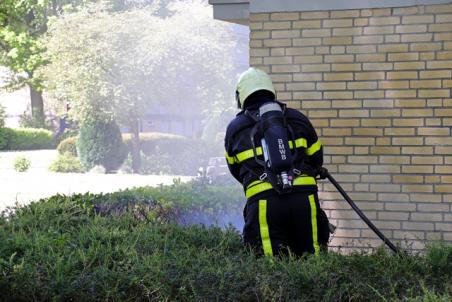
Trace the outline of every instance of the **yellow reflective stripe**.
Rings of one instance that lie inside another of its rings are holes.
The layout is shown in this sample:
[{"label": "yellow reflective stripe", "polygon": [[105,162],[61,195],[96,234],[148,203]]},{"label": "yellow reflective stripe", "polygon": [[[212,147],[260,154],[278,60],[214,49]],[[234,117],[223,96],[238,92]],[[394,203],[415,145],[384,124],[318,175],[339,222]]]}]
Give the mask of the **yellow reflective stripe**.
[{"label": "yellow reflective stripe", "polygon": [[228,164],[232,165],[236,162],[234,157],[229,156],[227,152],[225,154],[226,159],[228,163]]},{"label": "yellow reflective stripe", "polygon": [[[267,182],[257,181],[253,182],[247,186],[246,193],[245,191],[246,198],[250,198],[255,195],[262,192],[269,190],[273,188],[271,184]],[[315,178],[310,176],[302,175],[294,179],[293,186],[312,185],[317,185]]]},{"label": "yellow reflective stripe", "polygon": [[259,218],[260,232],[262,243],[264,254],[267,256],[272,256],[273,254],[269,232],[269,229],[267,221],[267,200],[259,200]]},{"label": "yellow reflective stripe", "polygon": [[271,184],[267,182],[263,182],[263,183],[254,186],[246,190],[246,194],[245,192],[246,198],[250,198],[255,195],[262,192],[269,190],[273,188]]},{"label": "yellow reflective stripe", "polygon": [[311,217],[312,233],[312,237],[314,250],[314,254],[318,257],[320,249],[319,247],[318,238],[317,219],[317,209],[315,201],[314,195],[309,195],[309,199],[311,212]]},{"label": "yellow reflective stripe", "polygon": [[313,155],[314,154],[321,149],[321,145],[322,147],[320,140],[318,140],[313,144],[306,150],[306,154],[309,156]]},{"label": "yellow reflective stripe", "polygon": [[[304,147],[305,149],[307,146],[307,142],[305,138],[300,138],[295,140],[295,144],[296,148]],[[293,141],[288,141],[290,149],[293,149]]]},{"label": "yellow reflective stripe", "polygon": [[[243,162],[243,161],[254,157],[254,154],[253,149],[249,149],[249,150],[244,151],[237,154],[236,157],[238,161],[238,163]],[[262,155],[262,149],[261,147],[257,147],[256,150],[257,155]]]}]

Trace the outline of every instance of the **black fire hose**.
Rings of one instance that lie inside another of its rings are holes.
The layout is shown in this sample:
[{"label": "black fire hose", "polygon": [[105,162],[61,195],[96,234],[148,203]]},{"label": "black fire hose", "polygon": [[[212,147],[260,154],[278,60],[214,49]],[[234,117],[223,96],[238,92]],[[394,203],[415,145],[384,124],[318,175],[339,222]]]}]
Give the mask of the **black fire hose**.
[{"label": "black fire hose", "polygon": [[358,207],[355,203],[333,177],[326,168],[321,168],[318,170],[318,174],[322,180],[323,179],[327,178],[336,188],[350,205],[357,214],[378,236],[393,252],[399,255],[407,255],[397,247],[377,228],[367,217]]}]

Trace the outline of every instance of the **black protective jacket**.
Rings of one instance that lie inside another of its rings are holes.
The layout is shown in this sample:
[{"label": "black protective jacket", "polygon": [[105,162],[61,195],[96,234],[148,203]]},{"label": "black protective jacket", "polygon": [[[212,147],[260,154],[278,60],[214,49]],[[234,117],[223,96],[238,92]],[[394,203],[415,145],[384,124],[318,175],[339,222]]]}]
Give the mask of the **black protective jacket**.
[{"label": "black protective jacket", "polygon": [[[262,98],[254,101],[237,115],[230,123],[227,128],[225,139],[226,158],[230,172],[243,186],[248,199],[262,196],[261,193],[272,194],[276,192],[267,185],[263,185],[259,180],[258,175],[263,172],[263,168],[255,161],[250,135],[251,131],[256,123],[249,115],[245,114],[246,110],[254,115],[262,104],[274,100]],[[295,138],[295,147],[297,147],[297,157],[294,162],[295,168],[301,170],[304,175],[294,183],[293,192],[317,192],[317,185],[313,176],[306,167],[315,168],[321,167],[323,163],[323,149],[314,128],[306,116],[295,109],[285,108],[285,117],[287,122],[292,128]],[[260,140],[257,140],[256,144],[260,144]],[[262,160],[262,155],[258,157]]]}]

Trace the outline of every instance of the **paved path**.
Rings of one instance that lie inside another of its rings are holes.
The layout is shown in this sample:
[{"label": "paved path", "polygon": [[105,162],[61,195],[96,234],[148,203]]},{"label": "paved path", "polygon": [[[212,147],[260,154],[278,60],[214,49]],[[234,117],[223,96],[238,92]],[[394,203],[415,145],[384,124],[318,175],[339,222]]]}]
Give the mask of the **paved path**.
[{"label": "paved path", "polygon": [[[90,192],[96,193],[105,192],[113,192],[129,188],[147,186],[157,186],[161,184],[172,184],[174,178],[181,178],[182,181],[188,181],[190,177],[148,175],[114,174],[68,173],[56,173],[48,172],[48,166],[52,160],[56,157],[56,151],[52,150],[45,151],[11,152],[0,152],[0,212],[9,206],[13,206],[16,202],[22,205],[41,198],[49,197],[58,193],[63,194],[68,194]],[[13,166],[13,159],[22,154],[31,160],[32,165],[29,171],[22,173],[14,171]]]}]

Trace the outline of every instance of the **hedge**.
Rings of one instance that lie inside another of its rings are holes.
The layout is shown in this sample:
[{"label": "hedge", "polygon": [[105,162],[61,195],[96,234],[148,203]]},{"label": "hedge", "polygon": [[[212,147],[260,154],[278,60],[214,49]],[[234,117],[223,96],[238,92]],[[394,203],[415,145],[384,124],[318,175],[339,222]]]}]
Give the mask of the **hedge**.
[{"label": "hedge", "polygon": [[[178,193],[184,199],[190,199],[187,194],[195,191],[195,187],[175,185],[169,188],[137,190],[106,195],[93,195],[55,196],[19,209],[9,215],[0,218],[0,301],[230,301],[449,301],[452,297],[452,247],[444,244],[430,247],[425,254],[401,257],[379,250],[371,254],[354,253],[350,255],[343,255],[332,252],[319,257],[270,259],[259,257],[242,246],[239,233],[231,228],[224,229],[194,225],[186,227],[175,224],[172,219],[177,216],[178,201],[166,202],[177,198]],[[131,201],[140,196],[136,203]],[[160,196],[151,196],[159,192]]]},{"label": "hedge", "polygon": [[0,150],[25,150],[48,149],[52,149],[55,147],[51,131],[43,129],[25,128],[14,129],[10,128],[0,128]]}]

